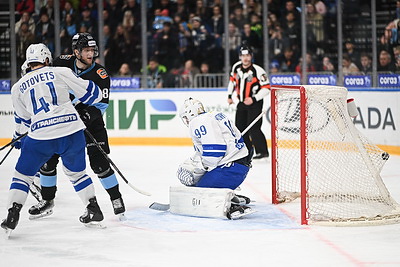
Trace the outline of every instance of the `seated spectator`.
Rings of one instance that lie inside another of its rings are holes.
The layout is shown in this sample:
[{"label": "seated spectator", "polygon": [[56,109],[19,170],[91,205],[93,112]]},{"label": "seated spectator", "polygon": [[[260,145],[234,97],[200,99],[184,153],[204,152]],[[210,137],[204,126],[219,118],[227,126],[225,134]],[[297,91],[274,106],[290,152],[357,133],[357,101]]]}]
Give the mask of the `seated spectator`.
[{"label": "seated spectator", "polygon": [[163,86],[164,75],[167,73],[167,68],[163,65],[159,64],[158,60],[156,57],[152,57],[149,61],[147,68],[148,80],[147,79],[148,87],[149,88],[162,88]]},{"label": "seated spectator", "polygon": [[[230,64],[231,65],[237,61],[238,50],[242,42],[241,39],[241,34],[239,30],[233,23],[229,23],[228,30],[229,35],[228,33],[229,52]],[[225,47],[225,34],[223,34],[222,37],[222,45],[224,49]]]},{"label": "seated spectator", "polygon": [[72,38],[77,32],[77,26],[73,19],[72,15],[68,13],[65,17],[65,20],[61,22],[61,29],[60,33],[61,45],[61,50],[62,50],[61,54],[72,54],[71,44],[72,40]]},{"label": "seated spectator", "polygon": [[355,46],[354,42],[350,39],[347,39],[345,42],[345,54],[347,54],[350,58],[353,63],[359,68],[361,66],[360,59],[360,54],[355,47]]},{"label": "seated spectator", "polygon": [[168,22],[172,24],[173,23],[173,19],[169,16],[169,12],[168,9],[162,9],[164,10],[158,9],[156,9],[154,13],[155,17],[153,23],[153,30],[157,32],[163,29],[164,25],[164,22]]},{"label": "seated spectator", "polygon": [[361,66],[360,70],[363,74],[367,74],[372,72],[372,60],[371,56],[365,53],[362,53],[360,57]]},{"label": "seated spectator", "polygon": [[352,75],[359,74],[360,72],[359,68],[357,66],[352,60],[348,54],[344,54],[343,56],[342,63],[343,67],[342,69],[343,75]]},{"label": "seated spectator", "polygon": [[[21,1],[16,1],[15,0],[16,4],[15,10],[19,12],[21,15],[25,12],[29,13],[31,15],[34,13],[35,9],[35,1],[33,0],[19,0]],[[14,4],[14,1],[13,2]]]},{"label": "seated spectator", "polygon": [[86,7],[82,10],[79,22],[80,26],[85,26],[87,30],[87,32],[91,34],[96,40],[97,38],[97,21],[91,17],[91,10],[87,7]]},{"label": "seated spectator", "polygon": [[200,71],[194,64],[193,60],[187,60],[183,68],[175,69],[171,71],[172,74],[177,75],[178,78],[179,76],[179,82],[178,86],[181,87],[188,88],[192,88],[194,83],[193,79],[196,74],[200,73]]},{"label": "seated spectator", "polygon": [[282,29],[278,26],[276,26],[274,31],[270,38],[269,43],[270,59],[282,57],[285,49],[290,47],[290,43],[288,38],[283,34]]},{"label": "seated spectator", "polygon": [[28,12],[24,12],[21,17],[19,21],[15,23],[15,33],[18,33],[19,29],[20,29],[21,25],[23,22],[28,23],[28,27],[29,31],[33,34],[35,33],[35,22],[34,20]]},{"label": "seated spectator", "polygon": [[394,46],[393,51],[394,59],[396,68],[396,72],[399,72],[400,70],[400,45],[395,47]]},{"label": "seated spectator", "polygon": [[200,73],[195,75],[195,86],[202,88],[213,88],[221,86],[221,85],[218,84],[218,80],[216,76],[215,75],[210,73],[210,67],[208,63],[206,62],[202,62],[200,68]]},{"label": "seated spectator", "polygon": [[270,64],[269,67],[270,74],[275,74],[281,72],[280,68],[280,64],[279,63],[277,60],[273,60]]},{"label": "seated spectator", "polygon": [[384,50],[382,50],[379,54],[379,58],[377,70],[380,72],[394,72],[396,71],[396,67],[394,61],[393,63],[392,58],[388,51]]},{"label": "seated spectator", "polygon": [[325,56],[324,58],[323,56],[322,65],[322,69],[323,71],[335,73],[335,68],[330,59],[330,58]]},{"label": "seated spectator", "polygon": [[40,43],[44,43],[49,49],[53,54],[55,50],[54,37],[54,24],[50,22],[49,16],[46,12],[42,13],[40,17],[40,21],[37,24],[35,30],[35,36],[36,42]]},{"label": "seated spectator", "polygon": [[131,77],[132,75],[132,71],[131,73],[130,67],[128,63],[123,63],[120,68],[118,72],[117,76],[122,77]]},{"label": "seated spectator", "polygon": [[176,66],[179,61],[179,43],[178,34],[172,30],[170,22],[164,22],[162,30],[158,32],[154,39],[154,55],[158,57],[159,63],[165,65],[169,70]]},{"label": "seated spectator", "polygon": [[248,22],[246,18],[243,13],[243,10],[242,5],[238,4],[239,5],[236,5],[234,9],[233,14],[230,15],[230,22],[234,24],[238,29],[243,29],[244,25],[244,24]]},{"label": "seated spectator", "polygon": [[295,72],[296,67],[298,63],[298,59],[294,56],[294,54],[293,50],[289,47],[287,47],[286,49],[285,47],[283,54],[282,54],[276,58],[278,62],[281,66],[280,71],[285,72]]},{"label": "seated spectator", "polygon": [[[317,70],[317,68],[313,60],[312,54],[309,52],[307,52],[306,57],[306,69],[307,73],[314,72],[318,71]],[[299,61],[298,65],[296,67],[295,71],[301,74],[302,74],[302,58],[300,58]]]},{"label": "seated spectator", "polygon": [[29,26],[28,22],[22,22],[19,28],[19,30],[16,34],[16,48],[17,62],[18,66],[22,65],[24,62],[26,58],[26,50],[31,44],[35,43],[35,37],[33,33],[29,30]]}]

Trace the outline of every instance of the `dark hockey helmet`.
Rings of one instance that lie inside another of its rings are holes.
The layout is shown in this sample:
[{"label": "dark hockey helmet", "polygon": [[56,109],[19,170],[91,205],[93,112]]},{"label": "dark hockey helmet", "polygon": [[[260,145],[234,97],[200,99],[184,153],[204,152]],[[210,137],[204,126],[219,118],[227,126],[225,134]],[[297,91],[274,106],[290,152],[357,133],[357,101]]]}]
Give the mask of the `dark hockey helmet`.
[{"label": "dark hockey helmet", "polygon": [[72,39],[72,50],[74,51],[75,49],[81,52],[83,48],[90,47],[94,47],[95,51],[94,52],[94,57],[98,57],[99,53],[98,47],[96,42],[92,36],[88,33],[78,33],[74,35]]},{"label": "dark hockey helmet", "polygon": [[248,43],[244,41],[241,46],[239,52],[239,56],[240,56],[247,54],[251,54],[249,55],[253,56],[253,52],[251,47],[247,44]]}]

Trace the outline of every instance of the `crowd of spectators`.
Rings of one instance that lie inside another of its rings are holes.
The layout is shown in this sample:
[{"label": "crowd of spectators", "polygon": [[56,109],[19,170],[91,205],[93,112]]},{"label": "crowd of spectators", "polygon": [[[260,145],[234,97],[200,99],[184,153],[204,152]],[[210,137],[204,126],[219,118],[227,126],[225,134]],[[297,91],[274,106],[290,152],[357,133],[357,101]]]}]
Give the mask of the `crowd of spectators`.
[{"label": "crowd of spectators", "polygon": [[[229,32],[224,36],[223,0],[148,0],[147,5],[147,34],[149,70],[157,64],[157,77],[153,77],[154,73],[150,70],[151,83],[155,87],[190,83],[202,65],[207,66],[210,73],[223,73],[225,41],[228,37],[230,61],[231,65],[238,60],[238,50],[243,40],[253,48],[255,64],[263,65],[263,39],[262,4],[261,0],[229,0]],[[17,0],[16,9],[19,13],[15,28],[17,36],[17,53],[18,63],[22,64],[26,47],[35,42],[44,42],[53,53],[55,48],[54,41],[56,37],[61,39],[61,53],[66,54],[71,53],[71,37],[78,32],[90,32],[98,41],[97,8],[96,0],[60,0],[60,37],[54,36],[54,0]],[[141,27],[142,23],[140,1],[134,0],[104,0],[103,16],[104,20],[103,28],[105,65],[111,74],[124,76],[140,75],[142,71]],[[301,72],[301,17],[299,0],[268,0],[267,22],[269,41],[268,45],[269,51],[270,72]],[[311,72],[320,71],[337,73],[337,58],[331,53],[332,47],[330,40],[335,39],[332,23],[336,17],[336,0],[308,0],[306,6],[307,52],[307,70]],[[400,1],[397,1],[396,16],[387,24],[384,35],[379,38],[378,50],[378,71],[389,71],[394,72],[400,70]],[[345,74],[358,74],[371,72],[372,52],[359,50],[351,36],[345,36],[343,60],[343,70]],[[185,78],[175,82],[168,74],[181,76]],[[358,1],[344,1],[345,4],[353,4]],[[356,6],[343,8],[358,8]]]}]

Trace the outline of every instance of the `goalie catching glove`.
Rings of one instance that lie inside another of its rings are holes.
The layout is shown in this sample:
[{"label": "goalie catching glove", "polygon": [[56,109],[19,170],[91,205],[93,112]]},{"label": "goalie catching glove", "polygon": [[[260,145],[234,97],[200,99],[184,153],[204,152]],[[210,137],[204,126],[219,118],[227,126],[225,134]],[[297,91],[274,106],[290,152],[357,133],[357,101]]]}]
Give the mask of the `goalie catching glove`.
[{"label": "goalie catching glove", "polygon": [[201,160],[196,157],[190,158],[188,158],[185,162],[180,165],[177,172],[177,176],[181,183],[187,186],[192,186],[198,183],[198,182],[201,178],[206,172],[206,171],[201,162]]}]

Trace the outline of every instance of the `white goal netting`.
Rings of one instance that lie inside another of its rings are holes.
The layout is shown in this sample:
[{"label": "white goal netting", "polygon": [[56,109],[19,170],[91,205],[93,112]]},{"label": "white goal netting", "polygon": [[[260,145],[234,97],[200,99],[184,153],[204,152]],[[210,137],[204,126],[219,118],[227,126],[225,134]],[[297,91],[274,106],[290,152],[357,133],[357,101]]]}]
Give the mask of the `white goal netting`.
[{"label": "white goal netting", "polygon": [[[380,172],[389,155],[371,142],[356,129],[347,110],[347,89],[343,87],[329,86],[303,86],[305,94],[305,99],[300,99],[301,86],[288,88],[282,87],[275,87],[271,105],[275,105],[271,114],[273,137],[273,145],[275,161],[273,161],[275,172],[272,176],[276,183],[275,196],[275,203],[287,202],[303,196],[306,201],[302,211],[307,223],[319,222],[340,223],[383,223],[400,221],[400,207],[392,198],[380,176]],[[305,149],[301,150],[301,137],[305,143]],[[301,159],[305,164],[305,169],[301,169]],[[302,174],[305,181],[302,188],[301,179]]]}]

